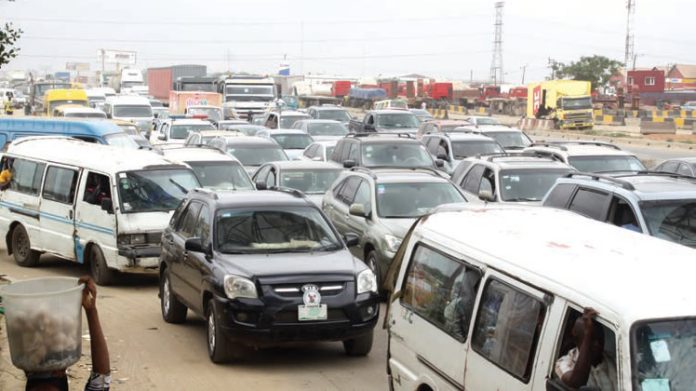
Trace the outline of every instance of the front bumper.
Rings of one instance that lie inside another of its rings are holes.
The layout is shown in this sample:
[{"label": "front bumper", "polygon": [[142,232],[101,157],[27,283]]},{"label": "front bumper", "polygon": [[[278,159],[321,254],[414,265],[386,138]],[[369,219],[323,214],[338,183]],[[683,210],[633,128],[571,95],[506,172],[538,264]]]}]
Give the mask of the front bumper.
[{"label": "front bumper", "polygon": [[156,273],[159,267],[159,259],[161,252],[161,247],[158,245],[148,245],[144,246],[118,246],[118,253],[119,263],[118,268],[121,272],[132,273]]},{"label": "front bumper", "polygon": [[272,291],[268,286],[264,286],[262,299],[239,299],[231,300],[224,297],[216,296],[214,302],[221,327],[232,341],[253,346],[264,346],[293,341],[340,341],[355,338],[372,332],[379,317],[379,296],[373,293],[365,293],[355,296],[351,288],[335,295],[324,295],[321,302],[327,305],[327,320],[317,321],[298,321],[298,306],[303,304],[302,297],[285,297]]}]

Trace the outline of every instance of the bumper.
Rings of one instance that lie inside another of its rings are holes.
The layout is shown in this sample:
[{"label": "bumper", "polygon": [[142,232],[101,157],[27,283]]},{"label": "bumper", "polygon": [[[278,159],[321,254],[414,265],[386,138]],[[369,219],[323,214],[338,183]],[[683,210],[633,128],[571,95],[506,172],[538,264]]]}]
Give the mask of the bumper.
[{"label": "bumper", "polygon": [[590,128],[594,125],[592,120],[583,119],[583,120],[577,119],[579,120],[559,120],[559,127],[562,129],[585,128]]},{"label": "bumper", "polygon": [[[280,301],[275,297],[261,299],[241,299],[231,300],[217,296],[214,301],[221,327],[230,340],[247,345],[261,347],[285,342],[304,341],[340,341],[355,338],[372,332],[379,317],[379,303],[377,294],[361,294],[355,299],[351,292],[349,301],[347,295],[338,295],[322,300],[322,304],[327,304],[328,319],[321,321],[297,321],[297,307],[303,303],[301,297]],[[368,308],[372,308],[372,313],[368,315]]]},{"label": "bumper", "polygon": [[118,247],[118,257],[119,259],[117,269],[122,272],[131,273],[156,273],[159,267],[159,260],[161,249],[159,246],[129,247]]}]

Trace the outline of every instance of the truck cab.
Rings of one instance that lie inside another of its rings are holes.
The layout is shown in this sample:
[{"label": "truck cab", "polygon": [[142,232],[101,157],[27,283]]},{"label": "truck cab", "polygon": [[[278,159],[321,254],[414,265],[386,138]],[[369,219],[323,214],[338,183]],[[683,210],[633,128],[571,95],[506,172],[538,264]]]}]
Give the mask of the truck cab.
[{"label": "truck cab", "polygon": [[225,80],[223,84],[223,88],[224,102],[223,107],[226,113],[236,112],[243,119],[247,119],[256,114],[262,114],[269,108],[277,97],[276,87],[273,79],[265,77],[243,76],[234,76]]},{"label": "truck cab", "polygon": [[565,80],[553,80],[531,85],[528,89],[528,104],[527,117],[553,120],[557,129],[591,129],[593,125],[593,118],[591,92],[591,83],[587,81]]}]

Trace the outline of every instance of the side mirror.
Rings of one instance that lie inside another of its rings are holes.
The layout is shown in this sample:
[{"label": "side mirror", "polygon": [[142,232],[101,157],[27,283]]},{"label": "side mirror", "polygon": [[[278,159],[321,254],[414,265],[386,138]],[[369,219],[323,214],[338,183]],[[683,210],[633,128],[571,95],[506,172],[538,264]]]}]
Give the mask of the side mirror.
[{"label": "side mirror", "polygon": [[376,131],[376,129],[374,125],[369,124],[365,124],[364,126],[364,130],[367,131]]},{"label": "side mirror", "polygon": [[479,193],[479,199],[480,199],[487,202],[495,202],[495,198],[492,192],[488,190],[480,190]]},{"label": "side mirror", "polygon": [[202,244],[201,238],[195,237],[191,238],[190,238],[185,241],[185,249],[186,251],[197,252],[204,252],[204,250]]},{"label": "side mirror", "polygon": [[435,161],[436,167],[440,168],[444,167],[445,163],[445,160],[439,158]]},{"label": "side mirror", "polygon": [[436,158],[444,161],[448,161],[449,159],[449,157],[445,154],[443,153],[441,153],[437,155]]},{"label": "side mirror", "polygon": [[111,198],[105,198],[101,200],[101,209],[105,211],[109,214],[113,214],[113,202]]},{"label": "side mirror", "polygon": [[159,134],[157,138],[159,139],[157,140],[165,141],[166,139],[166,135],[164,134]]},{"label": "side mirror", "polygon": [[359,237],[357,234],[353,233],[346,233],[344,236],[344,240],[346,244],[347,247],[353,247],[358,245],[359,243]]},{"label": "side mirror", "polygon": [[349,214],[354,216],[363,217],[368,217],[367,213],[366,213],[364,205],[360,203],[354,203],[350,205],[349,210]]},{"label": "side mirror", "polygon": [[112,119],[112,117],[111,113],[107,113],[106,115],[108,119]]},{"label": "side mirror", "polygon": [[159,116],[159,113],[154,113],[153,116],[156,120]]},{"label": "side mirror", "polygon": [[256,189],[259,190],[267,190],[267,186],[265,181],[259,180],[258,179],[255,183]]},{"label": "side mirror", "polygon": [[343,162],[343,167],[347,169],[349,169],[356,166],[356,162],[353,160],[347,160]]}]

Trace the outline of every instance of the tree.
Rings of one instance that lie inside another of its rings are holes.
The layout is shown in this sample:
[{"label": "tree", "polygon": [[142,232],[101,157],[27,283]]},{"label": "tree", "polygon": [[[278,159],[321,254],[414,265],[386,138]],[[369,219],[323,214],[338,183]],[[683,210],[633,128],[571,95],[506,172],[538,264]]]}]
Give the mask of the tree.
[{"label": "tree", "polygon": [[570,78],[574,80],[578,80],[591,81],[593,89],[607,84],[612,76],[616,74],[618,70],[623,64],[618,61],[602,56],[595,55],[590,57],[584,56],[580,58],[577,62],[572,62],[568,65],[554,61],[551,66],[553,73],[556,78]]},{"label": "tree", "polygon": [[9,63],[11,59],[16,57],[20,49],[15,47],[16,42],[20,37],[23,32],[21,29],[15,29],[11,23],[6,23],[4,28],[0,28],[0,69],[4,65]]}]

